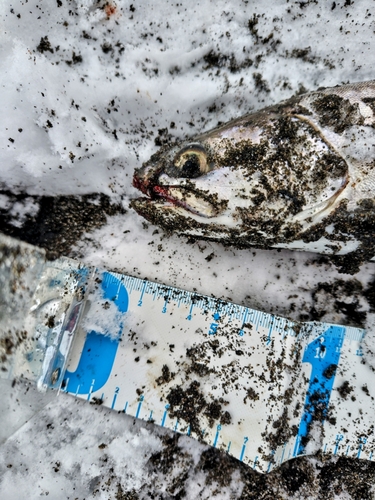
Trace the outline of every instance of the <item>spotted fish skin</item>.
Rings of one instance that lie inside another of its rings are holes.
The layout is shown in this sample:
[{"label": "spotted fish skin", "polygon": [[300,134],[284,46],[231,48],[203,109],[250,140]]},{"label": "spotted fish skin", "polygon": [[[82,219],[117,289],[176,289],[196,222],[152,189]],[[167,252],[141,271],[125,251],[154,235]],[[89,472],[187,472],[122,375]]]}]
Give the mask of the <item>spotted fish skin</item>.
[{"label": "spotted fish skin", "polygon": [[375,253],[375,80],[324,89],[298,96],[231,121],[202,135],[162,149],[140,168],[135,171],[133,184],[148,196],[133,200],[131,204],[136,211],[151,222],[171,231],[212,240],[239,247],[284,248],[340,255],[354,252],[369,260]]}]

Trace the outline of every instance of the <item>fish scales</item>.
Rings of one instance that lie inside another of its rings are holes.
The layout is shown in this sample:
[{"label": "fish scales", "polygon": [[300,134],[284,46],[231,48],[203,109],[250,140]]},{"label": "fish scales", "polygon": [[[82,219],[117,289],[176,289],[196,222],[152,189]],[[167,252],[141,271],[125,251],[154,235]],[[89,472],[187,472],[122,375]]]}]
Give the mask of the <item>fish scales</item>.
[{"label": "fish scales", "polygon": [[133,184],[147,196],[133,200],[131,205],[137,212],[151,222],[168,230],[239,247],[284,248],[337,255],[356,254],[365,260],[374,257],[375,240],[375,80],[323,89],[291,98],[278,104],[233,120],[199,136],[162,148],[135,172]]}]

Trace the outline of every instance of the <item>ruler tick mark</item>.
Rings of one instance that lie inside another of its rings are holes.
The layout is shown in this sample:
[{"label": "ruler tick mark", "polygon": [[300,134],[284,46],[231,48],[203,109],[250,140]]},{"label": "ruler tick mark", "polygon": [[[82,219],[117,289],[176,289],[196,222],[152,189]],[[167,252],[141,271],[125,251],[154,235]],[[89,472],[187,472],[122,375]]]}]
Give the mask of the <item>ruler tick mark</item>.
[{"label": "ruler tick mark", "polygon": [[139,401],[136,413],[136,418],[139,418],[139,416],[143,400],[144,400],[144,396],[142,394],[139,399]]},{"label": "ruler tick mark", "polygon": [[194,307],[194,303],[191,303],[189,313],[186,319],[189,320],[193,319],[192,318],[192,312]]},{"label": "ruler tick mark", "polygon": [[[268,464],[267,473],[269,473],[271,469],[274,462],[273,462],[272,457],[271,459]],[[271,453],[271,456],[273,457],[275,455],[275,451],[274,449]]]},{"label": "ruler tick mark", "polygon": [[143,281],[143,285],[141,290],[141,294],[138,302],[138,306],[141,307],[143,303],[143,297],[146,290],[147,284],[147,282],[145,281]]},{"label": "ruler tick mark", "polygon": [[245,453],[246,449],[246,445],[248,441],[248,437],[244,437],[243,445],[242,446],[241,453],[239,459],[242,463]]},{"label": "ruler tick mark", "polygon": [[336,437],[336,441],[334,451],[334,453],[332,454],[336,455],[339,449],[339,447],[341,440],[345,437],[341,434],[338,434]]},{"label": "ruler tick mark", "polygon": [[220,433],[221,427],[221,425],[218,425],[217,428],[216,434],[214,439],[213,446],[215,448],[216,448],[218,441]]},{"label": "ruler tick mark", "polygon": [[161,425],[161,427],[164,427],[165,424],[168,411],[168,410],[170,406],[168,403],[166,406],[165,404],[165,410],[163,414]]},{"label": "ruler tick mark", "polygon": [[116,387],[115,390],[114,395],[111,406],[111,409],[114,409],[117,397],[118,394],[120,389],[118,388],[120,387]]},{"label": "ruler tick mark", "polygon": [[87,398],[87,401],[89,401],[91,397],[94,387],[95,383],[95,379],[93,379],[91,385]]}]

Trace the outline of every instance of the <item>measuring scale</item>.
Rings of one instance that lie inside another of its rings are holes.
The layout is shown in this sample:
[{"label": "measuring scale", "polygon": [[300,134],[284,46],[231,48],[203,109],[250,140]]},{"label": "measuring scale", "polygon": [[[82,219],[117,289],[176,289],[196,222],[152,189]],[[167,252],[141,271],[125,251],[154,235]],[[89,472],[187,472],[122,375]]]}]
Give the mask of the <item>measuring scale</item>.
[{"label": "measuring scale", "polygon": [[[24,263],[23,271],[16,278],[29,292],[29,301],[16,313],[0,315],[3,332],[9,331],[14,318],[20,320],[28,334],[2,365],[2,375],[11,378],[22,376],[35,382],[40,390],[55,389],[185,434],[226,452],[260,472],[268,472],[291,458],[321,452],[372,460],[374,445],[373,431],[375,420],[375,388],[369,382],[373,375],[363,356],[361,343],[366,331],[358,328],[316,322],[300,323],[224,301],[129,276],[88,267],[70,259],[45,262],[42,251],[3,236],[0,262],[2,274],[9,281],[16,264]],[[3,304],[17,305],[17,298],[4,281],[1,292]]]}]

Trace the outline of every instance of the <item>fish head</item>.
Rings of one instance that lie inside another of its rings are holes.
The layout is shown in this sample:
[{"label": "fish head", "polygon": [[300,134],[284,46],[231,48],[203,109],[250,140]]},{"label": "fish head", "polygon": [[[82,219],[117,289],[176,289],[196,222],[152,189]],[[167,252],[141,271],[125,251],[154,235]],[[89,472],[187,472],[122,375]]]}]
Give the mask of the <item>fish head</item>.
[{"label": "fish head", "polygon": [[305,230],[324,218],[337,203],[348,182],[348,165],[309,120],[305,115],[290,110],[266,110],[242,117],[196,138],[162,149],[140,168],[135,171],[133,184],[145,194],[147,198],[140,198],[132,201],[132,207],[149,221],[171,231],[216,240],[239,246],[253,246],[268,247],[294,240]]}]

